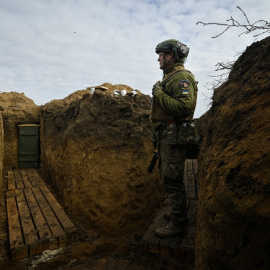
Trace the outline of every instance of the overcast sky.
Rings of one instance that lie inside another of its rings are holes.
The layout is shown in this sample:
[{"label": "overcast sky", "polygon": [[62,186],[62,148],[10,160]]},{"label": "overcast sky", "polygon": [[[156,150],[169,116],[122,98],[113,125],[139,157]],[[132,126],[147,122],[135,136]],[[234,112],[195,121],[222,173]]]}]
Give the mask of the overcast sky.
[{"label": "overcast sky", "polygon": [[211,76],[218,75],[215,71],[217,62],[235,61],[248,45],[267,36],[266,34],[254,39],[253,34],[238,36],[244,29],[231,29],[217,39],[210,38],[225,30],[221,27],[196,25],[197,21],[225,23],[231,16],[242,23],[246,22],[242,12],[236,6],[241,6],[251,23],[261,19],[269,21],[270,7],[270,0],[137,0],[0,0],[0,92],[15,92],[23,93],[38,105],[44,104],[54,99],[61,99],[78,90],[108,82],[114,84],[125,84],[146,94],[151,95],[151,90],[154,83],[162,78],[162,72],[157,61],[157,56],[154,51],[157,44],[166,39],[175,38],[186,44],[191,48],[185,67],[193,72],[199,84],[199,93],[195,117],[201,116],[210,106],[212,91],[208,90],[209,84],[214,80]]}]

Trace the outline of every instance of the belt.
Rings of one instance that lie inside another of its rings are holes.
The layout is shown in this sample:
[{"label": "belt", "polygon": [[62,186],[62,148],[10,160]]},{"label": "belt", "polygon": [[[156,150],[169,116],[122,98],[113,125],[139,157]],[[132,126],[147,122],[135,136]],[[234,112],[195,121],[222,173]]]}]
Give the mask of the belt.
[{"label": "belt", "polygon": [[[157,141],[157,142],[161,140],[162,139],[167,137],[167,135],[166,131],[168,127],[166,122],[164,122],[166,121],[162,122],[158,129],[159,130],[157,130],[153,132],[153,136]],[[181,127],[179,126],[186,127],[192,125],[189,121],[185,120],[181,121],[175,121],[176,127]],[[178,131],[178,128],[177,129]]]},{"label": "belt", "polygon": [[[187,120],[174,120],[174,122],[176,125],[177,126],[184,126],[184,127],[188,125],[192,125],[192,122]],[[167,122],[165,121],[163,121],[160,126],[160,129],[166,129],[167,127]]]}]

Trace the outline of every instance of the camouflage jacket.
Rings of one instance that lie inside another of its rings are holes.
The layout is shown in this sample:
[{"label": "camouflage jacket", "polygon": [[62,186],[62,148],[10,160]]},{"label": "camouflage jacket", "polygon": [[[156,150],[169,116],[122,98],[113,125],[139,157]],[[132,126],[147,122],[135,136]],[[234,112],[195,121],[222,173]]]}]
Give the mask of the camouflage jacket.
[{"label": "camouflage jacket", "polygon": [[184,68],[183,64],[177,62],[174,66],[164,71],[164,76],[161,84],[163,87],[163,93],[157,97],[153,97],[153,103],[152,105],[150,118],[152,123],[153,130],[158,130],[161,124],[166,122],[167,116],[172,116],[176,121],[187,120],[192,120],[195,109],[197,96],[197,84],[193,74]]}]

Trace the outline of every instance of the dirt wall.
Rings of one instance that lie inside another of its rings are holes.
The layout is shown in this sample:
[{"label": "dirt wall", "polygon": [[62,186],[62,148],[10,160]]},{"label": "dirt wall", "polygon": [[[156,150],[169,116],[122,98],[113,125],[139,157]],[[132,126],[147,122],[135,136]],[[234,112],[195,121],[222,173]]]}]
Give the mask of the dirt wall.
[{"label": "dirt wall", "polygon": [[72,95],[64,100],[55,100],[43,106],[41,110],[41,135],[42,167],[47,179],[57,191],[70,216],[78,225],[89,233],[96,233],[117,238],[122,237],[130,238],[145,231],[154,217],[155,208],[160,202],[163,195],[158,181],[156,171],[151,174],[147,174],[147,168],[152,156],[152,134],[149,120],[150,106],[150,97],[144,95],[128,96],[114,98],[111,91],[104,92],[98,90],[91,96],[88,91]]},{"label": "dirt wall", "polygon": [[4,136],[3,121],[2,112],[0,107],[0,191],[2,187],[3,172],[4,162]]},{"label": "dirt wall", "polygon": [[0,93],[0,108],[2,108],[3,123],[4,133],[4,167],[18,167],[18,134],[17,125],[22,124],[39,124],[39,108],[32,100],[28,98],[22,93],[12,92],[7,93]]},{"label": "dirt wall", "polygon": [[270,38],[252,44],[239,58],[234,65],[227,82],[214,91],[212,107],[204,117],[203,122],[206,128],[205,139],[199,159],[199,174],[200,188],[198,214],[196,248],[196,258],[195,265],[197,270],[214,269],[235,269],[239,270],[270,269],[270,177],[270,126],[269,122],[270,114],[270,66],[269,62],[270,52]]}]

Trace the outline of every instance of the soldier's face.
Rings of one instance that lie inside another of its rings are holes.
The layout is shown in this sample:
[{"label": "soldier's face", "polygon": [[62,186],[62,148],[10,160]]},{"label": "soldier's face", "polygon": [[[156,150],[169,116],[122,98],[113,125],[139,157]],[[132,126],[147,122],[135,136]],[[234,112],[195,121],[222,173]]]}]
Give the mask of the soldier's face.
[{"label": "soldier's face", "polygon": [[166,54],[162,52],[160,53],[159,54],[158,60],[160,65],[160,69],[164,70],[168,68],[174,64],[173,60],[172,62],[173,57],[173,53],[168,53]]}]

